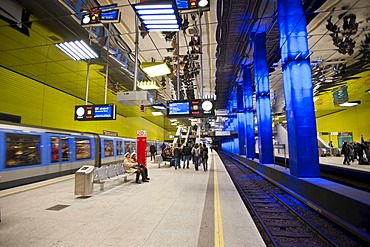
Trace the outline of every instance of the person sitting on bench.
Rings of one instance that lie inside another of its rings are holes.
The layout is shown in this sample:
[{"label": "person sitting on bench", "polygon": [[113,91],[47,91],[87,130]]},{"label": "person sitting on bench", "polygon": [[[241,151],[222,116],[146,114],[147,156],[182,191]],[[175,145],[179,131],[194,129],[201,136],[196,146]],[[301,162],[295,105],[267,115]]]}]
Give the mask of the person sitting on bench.
[{"label": "person sitting on bench", "polygon": [[131,159],[130,154],[128,151],[124,156],[124,165],[126,172],[131,173],[136,173],[136,183],[142,184],[141,183],[139,180],[140,178],[140,173],[142,176],[142,181],[145,182],[146,182],[143,175],[143,170],[139,168],[137,163],[132,160],[134,159]]}]

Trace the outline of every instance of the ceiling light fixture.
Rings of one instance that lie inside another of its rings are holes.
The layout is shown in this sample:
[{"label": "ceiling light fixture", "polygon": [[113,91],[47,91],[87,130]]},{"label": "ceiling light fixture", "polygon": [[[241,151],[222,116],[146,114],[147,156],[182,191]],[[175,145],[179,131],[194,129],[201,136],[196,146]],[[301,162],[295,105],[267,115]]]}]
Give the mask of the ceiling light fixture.
[{"label": "ceiling light fixture", "polygon": [[340,104],[339,105],[339,106],[346,107],[351,107],[356,106],[362,103],[360,102],[362,101],[350,101]]},{"label": "ceiling light fixture", "polygon": [[153,103],[152,108],[159,110],[165,110],[166,108],[167,107],[163,104],[154,104]]},{"label": "ceiling light fixture", "polygon": [[83,41],[81,40],[82,41],[66,42],[56,44],[57,47],[69,56],[75,61],[82,60],[94,59],[99,57],[100,56]]},{"label": "ceiling light fixture", "polygon": [[370,89],[369,89],[364,92],[370,93]]},{"label": "ceiling light fixture", "polygon": [[142,69],[151,77],[153,77],[170,74],[171,72],[166,63],[162,62],[143,62],[141,65]]},{"label": "ceiling light fixture", "polygon": [[[180,18],[175,0],[163,0],[160,4],[153,2],[147,1],[149,2],[142,2],[137,4],[133,4],[132,6],[137,16],[140,20],[148,32],[152,31],[169,32],[175,32],[180,30],[181,24]],[[167,20],[171,20],[170,22]]]},{"label": "ceiling light fixture", "polygon": [[155,116],[161,116],[164,114],[161,112],[152,112],[152,115]]},{"label": "ceiling light fixture", "polygon": [[141,81],[137,82],[137,87],[139,87],[141,89],[146,90],[150,90],[159,89],[159,87],[155,81]]}]

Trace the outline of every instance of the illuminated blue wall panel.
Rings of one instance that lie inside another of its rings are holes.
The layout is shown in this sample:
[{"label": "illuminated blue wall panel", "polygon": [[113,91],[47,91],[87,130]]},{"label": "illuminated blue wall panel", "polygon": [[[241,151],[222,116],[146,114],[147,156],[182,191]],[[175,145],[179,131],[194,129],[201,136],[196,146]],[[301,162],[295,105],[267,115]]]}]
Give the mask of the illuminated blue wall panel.
[{"label": "illuminated blue wall panel", "polygon": [[237,124],[238,128],[237,128],[239,144],[239,155],[244,155],[246,154],[245,149],[245,127],[246,129],[245,123],[244,104],[243,90],[243,86],[242,84],[238,84],[237,89],[237,121],[238,123]]},{"label": "illuminated blue wall panel", "polygon": [[290,171],[292,175],[299,177],[319,177],[320,173],[319,169],[318,146],[313,97],[312,83],[307,36],[305,15],[302,9],[302,0],[279,0],[278,2],[280,41],[283,72],[283,77],[288,133],[289,156],[290,162]]},{"label": "illuminated blue wall panel", "polygon": [[259,155],[259,159],[260,163],[265,164],[273,164],[274,162],[273,150],[272,135],[272,120],[270,98],[270,88],[268,74],[268,68],[266,58],[266,42],[265,33],[257,33],[255,37],[254,46],[254,71],[255,81],[256,95],[258,127],[258,137]]},{"label": "illuminated blue wall panel", "polygon": [[251,69],[250,66],[244,66],[243,71],[243,92],[244,98],[245,118],[245,122],[246,126],[245,133],[246,157],[247,158],[251,158],[251,159],[255,158],[255,145],[254,122],[254,117],[253,102],[252,79]]},{"label": "illuminated blue wall panel", "polygon": [[244,155],[246,154],[245,147],[245,139],[246,141],[245,134],[246,127],[245,124],[245,113],[237,113],[238,127],[238,131],[239,149],[239,153],[240,155]]}]

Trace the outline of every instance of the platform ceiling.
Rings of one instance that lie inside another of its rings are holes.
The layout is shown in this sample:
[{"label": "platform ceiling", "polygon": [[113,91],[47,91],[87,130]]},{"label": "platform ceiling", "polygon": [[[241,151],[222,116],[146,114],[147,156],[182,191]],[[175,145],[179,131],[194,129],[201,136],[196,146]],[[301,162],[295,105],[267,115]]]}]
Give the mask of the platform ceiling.
[{"label": "platform ceiling", "polygon": [[[235,91],[235,84],[242,79],[242,66],[249,64],[253,67],[253,33],[263,30],[267,32],[267,49],[270,72],[271,95],[273,114],[284,115],[284,102],[277,21],[277,1],[261,1],[220,0],[211,2],[211,10],[203,13],[200,20],[197,14],[194,21],[188,13],[189,24],[186,30],[180,32],[179,38],[180,55],[186,55],[191,49],[189,42],[194,33],[202,35],[202,60],[196,60],[193,70],[200,72],[195,78],[193,86],[181,85],[181,92],[185,93],[179,98],[190,97],[199,98],[203,95],[216,95],[216,105],[218,109],[226,108],[231,92]],[[312,52],[311,59],[316,100],[315,105],[317,117],[348,109],[334,105],[332,90],[342,85],[348,85],[349,100],[360,100],[362,104],[356,107],[370,108],[370,94],[366,92],[370,87],[370,30],[370,2],[366,0],[351,1],[347,0],[303,0],[308,25],[309,47]],[[69,1],[49,0],[47,4],[43,1],[16,0],[31,13],[30,22],[29,37],[16,30],[6,21],[0,19],[0,66],[4,67],[79,98],[85,100],[86,88],[87,62],[75,62],[55,47],[56,43],[78,39],[89,40],[89,28],[81,26],[75,16],[75,12],[64,3]],[[115,24],[115,35],[126,48],[132,61],[134,60],[135,40],[135,16],[130,4],[134,1],[120,0],[90,0],[88,7],[116,3],[122,14],[121,21]],[[167,57],[174,57],[174,42],[166,39],[163,33],[150,33],[139,39],[139,61],[162,61]],[[101,51],[103,57],[91,63],[89,79],[89,102],[95,104],[104,104],[105,66],[107,64],[106,51],[95,42],[95,46]],[[118,91],[133,90],[133,77],[109,58],[109,76],[111,89],[108,94],[108,103],[116,103],[115,96]],[[328,19],[340,28],[339,37],[342,39],[345,20],[353,20],[353,14],[358,25],[356,31],[348,37],[356,43],[352,52],[344,54],[339,52],[339,48],[333,44],[332,32],[327,29]],[[139,106],[126,107],[119,104],[118,113],[126,117],[141,116],[173,132],[175,128],[164,117],[153,117],[149,106],[144,113]],[[151,91],[157,103],[178,98],[175,80],[171,88],[170,76],[166,76],[162,82],[162,77],[153,78],[159,85],[163,84],[159,90]]]}]

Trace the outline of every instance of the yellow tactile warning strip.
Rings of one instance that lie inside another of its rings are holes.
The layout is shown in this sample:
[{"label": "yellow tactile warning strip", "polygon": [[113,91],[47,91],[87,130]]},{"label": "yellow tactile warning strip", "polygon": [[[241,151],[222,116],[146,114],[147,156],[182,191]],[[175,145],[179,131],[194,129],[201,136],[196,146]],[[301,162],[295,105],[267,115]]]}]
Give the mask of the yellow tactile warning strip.
[{"label": "yellow tactile warning strip", "polygon": [[222,220],[220,202],[219,192],[218,188],[218,184],[217,169],[214,155],[212,155],[212,160],[214,171],[214,209],[215,229],[215,246],[218,247],[223,247],[224,245],[224,240],[223,231]]}]

